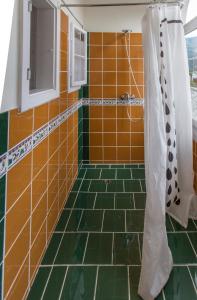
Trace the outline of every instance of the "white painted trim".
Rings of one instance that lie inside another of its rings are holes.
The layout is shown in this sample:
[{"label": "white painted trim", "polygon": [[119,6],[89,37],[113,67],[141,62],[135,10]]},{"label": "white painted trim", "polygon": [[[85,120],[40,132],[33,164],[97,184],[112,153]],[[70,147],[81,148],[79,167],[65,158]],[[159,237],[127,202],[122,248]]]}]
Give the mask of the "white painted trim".
[{"label": "white painted trim", "polygon": [[192,20],[185,24],[184,28],[185,34],[186,35],[195,30],[196,28],[197,30],[197,17],[193,18]]},{"label": "white painted trim", "polygon": [[[196,30],[197,28],[197,17],[193,18],[192,20],[185,24],[184,29],[185,35],[186,35]],[[192,118],[194,119],[192,119],[193,129],[193,140],[196,141],[197,141],[197,119]]]},{"label": "white painted trim", "polygon": [[[82,87],[80,86],[87,84],[87,32],[78,26],[75,25],[71,20],[69,17],[68,41],[69,48],[68,55],[68,93],[73,92],[78,90]],[[81,32],[85,35],[85,54],[84,58],[85,60],[84,79],[83,81],[74,81],[73,76],[75,68],[75,61],[74,57],[75,49],[75,42],[74,37],[75,29],[79,30]]]},{"label": "white painted trim", "polygon": [[56,65],[54,76],[54,89],[47,90],[32,94],[29,93],[29,80],[27,80],[27,70],[30,65],[30,13],[28,10],[28,6],[29,0],[23,0],[23,7],[22,28],[21,32],[23,33],[21,54],[20,63],[21,67],[20,74],[21,74],[20,85],[20,94],[21,102],[20,107],[21,111],[25,111],[31,108],[38,106],[51,100],[59,97],[60,93],[59,73],[60,65],[60,11],[58,8],[58,0],[48,0],[47,2],[54,8],[54,12],[56,17],[56,22],[55,27],[56,27],[54,39],[55,49],[54,53],[55,57],[55,67]]}]

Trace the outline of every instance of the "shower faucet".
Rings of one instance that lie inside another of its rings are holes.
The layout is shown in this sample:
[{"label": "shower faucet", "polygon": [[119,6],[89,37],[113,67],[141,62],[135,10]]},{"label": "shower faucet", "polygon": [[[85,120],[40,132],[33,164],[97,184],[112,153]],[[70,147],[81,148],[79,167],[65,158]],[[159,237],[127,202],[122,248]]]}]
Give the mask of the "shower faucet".
[{"label": "shower faucet", "polygon": [[135,95],[130,95],[128,92],[123,94],[119,97],[123,100],[126,100],[135,99]]}]

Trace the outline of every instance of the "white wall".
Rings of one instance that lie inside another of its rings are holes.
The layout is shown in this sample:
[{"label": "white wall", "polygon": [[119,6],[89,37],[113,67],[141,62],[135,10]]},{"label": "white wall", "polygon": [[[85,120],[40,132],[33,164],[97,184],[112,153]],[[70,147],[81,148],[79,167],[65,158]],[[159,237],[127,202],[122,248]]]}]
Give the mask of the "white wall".
[{"label": "white wall", "polygon": [[[10,40],[8,59],[7,65],[6,72],[4,87],[2,99],[2,103],[0,108],[0,112],[2,112],[16,108],[18,108],[20,103],[19,86],[20,82],[19,81],[20,75],[19,71],[20,61],[20,44],[21,36],[20,31],[21,33],[22,16],[22,12],[21,8],[22,0],[15,0],[14,12],[12,22],[12,28]],[[82,8],[78,8],[73,9],[73,11],[82,23],[84,19],[84,12]],[[68,16],[69,14],[67,9],[63,9]]]},{"label": "white wall", "polygon": [[[80,21],[80,23],[84,24],[84,17],[85,17],[84,13],[84,9],[82,8],[70,8],[70,9],[73,13],[76,18]],[[63,8],[63,10],[70,18],[74,23],[79,26],[79,23],[75,20],[67,9],[68,8]],[[65,2],[68,3],[70,2],[68,1],[67,1]],[[73,3],[73,0],[70,1],[71,2]]]},{"label": "white wall", "polygon": [[123,29],[129,29],[135,32],[141,32],[141,21],[145,11],[145,6],[132,6],[128,7],[115,7],[93,8],[84,8],[84,20],[85,30],[92,32],[119,32]]},{"label": "white wall", "polygon": [[1,112],[7,110],[11,108],[15,108],[17,107],[18,95],[18,84],[19,84],[18,80],[19,74],[18,70],[19,64],[19,43],[20,45],[19,38],[19,11],[20,13],[19,4],[20,0],[15,0],[14,11],[12,22],[12,28],[11,33],[10,42],[6,72],[2,101]]}]

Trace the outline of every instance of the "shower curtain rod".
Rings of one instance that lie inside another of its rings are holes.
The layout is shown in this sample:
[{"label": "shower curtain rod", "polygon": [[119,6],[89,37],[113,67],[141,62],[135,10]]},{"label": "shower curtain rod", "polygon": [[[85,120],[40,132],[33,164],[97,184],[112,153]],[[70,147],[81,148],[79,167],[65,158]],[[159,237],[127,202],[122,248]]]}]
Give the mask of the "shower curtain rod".
[{"label": "shower curtain rod", "polygon": [[71,7],[75,8],[74,7],[94,8],[99,7],[112,7],[129,6],[142,6],[158,4],[165,4],[174,5],[176,4],[183,5],[183,1],[178,0],[176,1],[160,1],[144,2],[126,3],[112,3],[104,4],[106,3],[100,4],[66,4],[65,1],[63,5],[62,3],[62,7],[67,7],[67,8]]}]

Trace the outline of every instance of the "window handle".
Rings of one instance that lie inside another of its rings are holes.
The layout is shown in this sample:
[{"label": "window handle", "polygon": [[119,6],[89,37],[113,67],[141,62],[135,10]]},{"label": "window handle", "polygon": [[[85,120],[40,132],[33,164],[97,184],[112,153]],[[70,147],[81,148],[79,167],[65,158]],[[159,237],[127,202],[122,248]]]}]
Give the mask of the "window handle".
[{"label": "window handle", "polygon": [[27,70],[27,80],[30,80],[31,78],[31,69],[29,67]]}]

